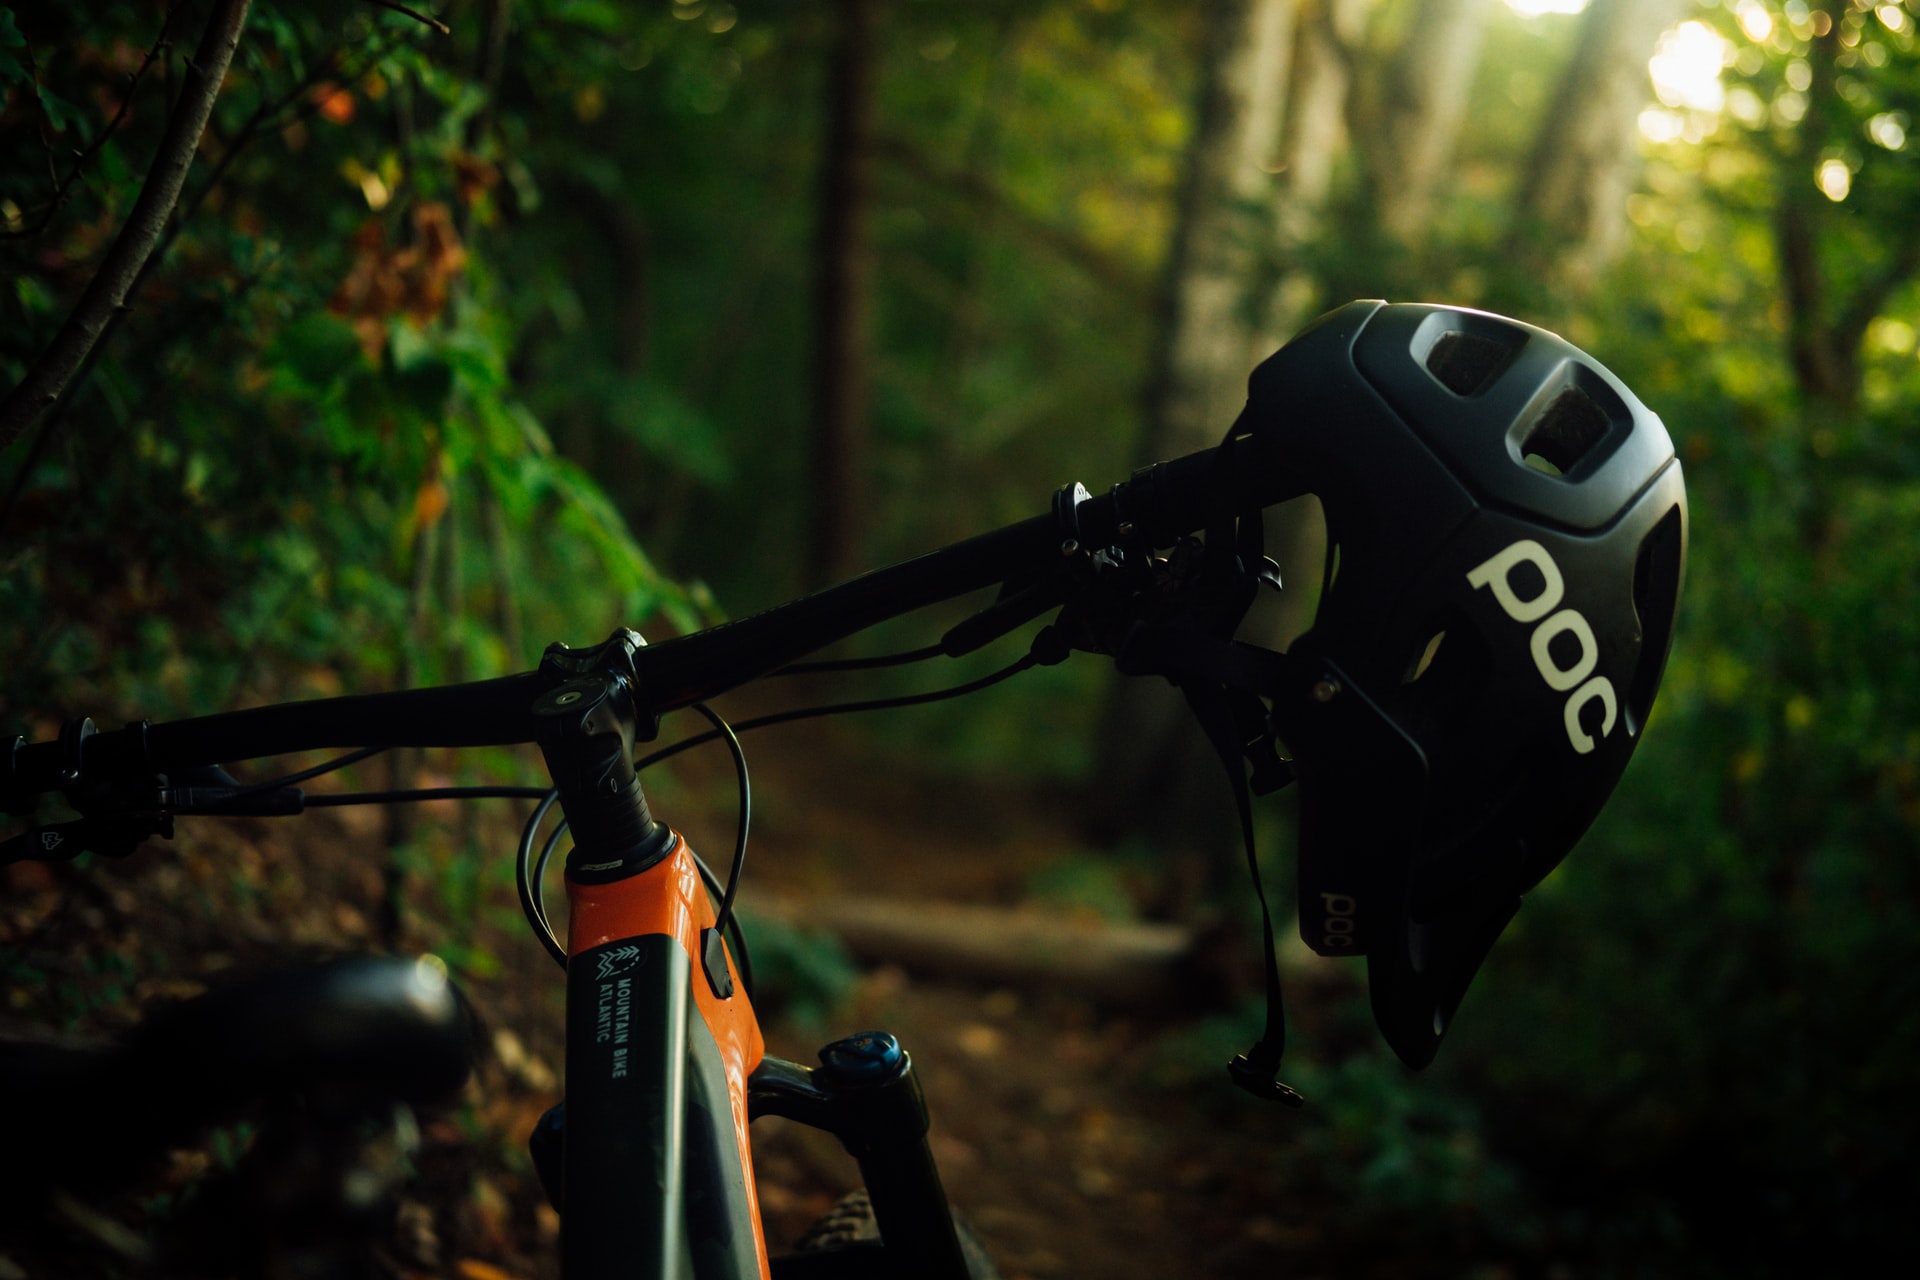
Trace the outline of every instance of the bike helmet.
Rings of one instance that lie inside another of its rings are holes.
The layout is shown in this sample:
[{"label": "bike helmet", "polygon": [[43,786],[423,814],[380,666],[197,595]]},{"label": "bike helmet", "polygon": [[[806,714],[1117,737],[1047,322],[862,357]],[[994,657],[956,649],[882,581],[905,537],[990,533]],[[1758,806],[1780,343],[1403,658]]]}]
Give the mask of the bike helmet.
[{"label": "bike helmet", "polygon": [[1273,725],[1292,754],[1302,794],[1298,865],[1302,938],[1323,956],[1367,956],[1371,1001],[1381,1033],[1409,1066],[1428,1063],[1477,968],[1527,891],[1556,866],[1591,823],[1638,743],[1663,669],[1675,620],[1687,535],[1682,473],[1664,424],[1606,369],[1557,335],[1516,321],[1465,309],[1359,301],[1330,313],[1256,369],[1236,433],[1253,435],[1265,470],[1322,500],[1330,547],[1315,622],[1285,655],[1298,680],[1273,705]]}]

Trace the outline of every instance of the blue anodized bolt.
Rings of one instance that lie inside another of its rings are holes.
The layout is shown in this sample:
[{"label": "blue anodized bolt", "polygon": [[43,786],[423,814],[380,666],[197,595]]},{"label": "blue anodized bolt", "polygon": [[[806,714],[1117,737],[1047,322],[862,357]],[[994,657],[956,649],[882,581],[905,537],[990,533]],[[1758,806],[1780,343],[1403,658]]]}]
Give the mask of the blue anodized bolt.
[{"label": "blue anodized bolt", "polygon": [[906,1068],[906,1054],[894,1036],[884,1031],[864,1031],[829,1044],[818,1051],[823,1068],[832,1076],[846,1084],[882,1084],[896,1077]]}]

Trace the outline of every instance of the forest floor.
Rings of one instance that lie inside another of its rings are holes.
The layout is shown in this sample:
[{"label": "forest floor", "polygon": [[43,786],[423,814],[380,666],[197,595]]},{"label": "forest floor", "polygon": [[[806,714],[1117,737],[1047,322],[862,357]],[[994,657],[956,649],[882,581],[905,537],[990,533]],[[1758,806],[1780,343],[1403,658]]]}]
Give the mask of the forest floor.
[{"label": "forest floor", "polygon": [[[1222,1047],[1205,1023],[1220,999],[1197,1000],[1198,1011],[1113,1008],[1029,985],[969,985],[882,966],[861,971],[825,1014],[770,1019],[769,1051],[804,1062],[824,1040],[869,1026],[892,1030],[914,1055],[934,1116],[933,1146],[948,1189],[1009,1278],[1434,1274],[1387,1241],[1331,1232],[1325,1198],[1284,1193],[1272,1159],[1298,1114],[1247,1099],[1226,1087]],[[0,1028],[112,1033],[129,1025],[141,1003],[191,993],[212,973],[294,951],[377,948],[382,811],[330,809],[300,819],[182,822],[184,838],[86,869],[28,864],[7,868],[0,906],[5,986]],[[1045,795],[915,776],[838,731],[786,729],[754,735],[755,827],[742,902],[841,892],[1010,905],[1027,893],[1036,868],[1082,847],[1060,803]],[[486,1023],[492,1050],[455,1111],[429,1118],[395,1230],[378,1246],[379,1270],[398,1277],[552,1277],[558,1222],[531,1174],[524,1137],[558,1094],[563,983],[520,919],[507,876],[490,871],[470,911],[479,941],[448,955]],[[166,1218],[221,1155],[211,1149],[177,1155],[160,1175],[112,1201],[50,1209],[0,1232],[0,1277],[143,1274],[141,1242],[165,1233]],[[753,1127],[759,1188],[775,1253],[855,1183],[855,1167],[830,1137],[771,1118]],[[718,750],[656,791],[656,805],[721,864],[732,833],[732,776]],[[404,949],[446,951],[444,869],[415,869],[421,909],[410,918]],[[517,830],[505,807],[489,803],[473,821],[506,865]],[[430,806],[421,824],[451,821],[445,806]]]}]

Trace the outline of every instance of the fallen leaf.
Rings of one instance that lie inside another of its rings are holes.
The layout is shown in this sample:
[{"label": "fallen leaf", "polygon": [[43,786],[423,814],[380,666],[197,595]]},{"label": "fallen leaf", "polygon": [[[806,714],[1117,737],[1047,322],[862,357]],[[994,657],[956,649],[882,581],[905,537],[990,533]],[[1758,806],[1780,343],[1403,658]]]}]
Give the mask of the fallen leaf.
[{"label": "fallen leaf", "polygon": [[480,1259],[460,1259],[456,1264],[456,1271],[463,1280],[518,1280],[513,1274]]}]

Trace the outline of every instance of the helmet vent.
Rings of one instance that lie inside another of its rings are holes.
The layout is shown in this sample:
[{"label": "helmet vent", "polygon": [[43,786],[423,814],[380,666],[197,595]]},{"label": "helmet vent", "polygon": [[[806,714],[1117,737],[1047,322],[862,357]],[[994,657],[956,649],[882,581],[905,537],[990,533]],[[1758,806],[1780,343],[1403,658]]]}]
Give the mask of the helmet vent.
[{"label": "helmet vent", "polygon": [[1661,677],[1676,618],[1685,540],[1680,507],[1675,506],[1651,529],[1643,541],[1637,557],[1632,588],[1633,605],[1641,631],[1638,662],[1624,703],[1628,730],[1637,734],[1648,714]]},{"label": "helmet vent", "polygon": [[1519,341],[1507,343],[1486,336],[1458,331],[1449,331],[1440,335],[1425,356],[1426,369],[1443,385],[1464,399],[1478,396],[1494,383],[1510,364],[1526,336],[1516,331],[1514,335]]},{"label": "helmet vent", "polygon": [[1607,436],[1611,422],[1605,410],[1577,383],[1565,387],[1526,434],[1520,445],[1521,460],[1529,467],[1552,476],[1568,476]]},{"label": "helmet vent", "polygon": [[1492,667],[1492,654],[1478,627],[1457,606],[1446,606],[1412,634],[1426,638],[1415,647],[1410,646],[1405,666],[1401,669],[1402,700],[1396,703],[1418,737],[1447,733],[1460,728],[1459,716],[1477,699],[1483,697]]},{"label": "helmet vent", "polygon": [[1420,680],[1432,666],[1447,635],[1446,631],[1442,629],[1435,632],[1425,645],[1422,652],[1408,670],[1403,679],[1402,684],[1412,684]]}]

